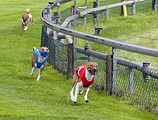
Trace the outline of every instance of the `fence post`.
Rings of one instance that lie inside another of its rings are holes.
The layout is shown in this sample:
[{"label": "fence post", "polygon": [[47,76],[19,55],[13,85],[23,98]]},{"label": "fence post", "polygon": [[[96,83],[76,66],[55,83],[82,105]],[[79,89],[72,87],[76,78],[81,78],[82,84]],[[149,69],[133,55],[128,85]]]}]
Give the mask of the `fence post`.
[{"label": "fence post", "polygon": [[77,0],[74,0],[74,14],[76,14],[77,10]]},{"label": "fence post", "polygon": [[69,43],[68,46],[68,61],[67,74],[67,78],[68,78],[73,75],[75,67],[75,62],[74,64],[75,60],[74,51],[75,47],[74,49],[74,44],[73,43]]},{"label": "fence post", "polygon": [[[96,0],[97,6],[98,8],[99,6],[99,2],[101,1],[97,0]],[[99,20],[99,13],[97,16],[97,23]]]},{"label": "fence post", "polygon": [[[48,10],[47,8],[48,14],[48,19],[51,23],[52,21],[52,19],[53,17],[51,8],[49,8]],[[51,29],[47,27],[47,33],[49,36],[53,36],[53,32],[52,29]],[[49,2],[49,4],[53,4],[53,2]]]},{"label": "fence post", "polygon": [[117,72],[116,74],[117,70],[117,52],[116,48],[112,48],[112,55],[113,67],[113,71],[112,69],[113,73],[113,75],[112,82],[113,80],[112,84],[113,82],[112,87],[112,94],[115,90],[116,76]]},{"label": "fence post", "polygon": [[77,46],[77,39],[74,35],[73,37],[73,46],[72,50],[73,52],[72,57],[73,61],[72,64],[73,68],[73,72],[72,72],[74,75],[74,71],[76,67],[76,51],[75,47]]},{"label": "fence post", "polygon": [[[77,13],[77,9],[76,0],[74,0],[74,4],[71,8],[71,15],[75,15]],[[71,22],[71,26],[77,25],[76,24],[76,20],[72,20]]]},{"label": "fence post", "polygon": [[[77,0],[74,0],[74,6],[72,6],[72,11],[73,9],[72,14],[75,15],[76,14],[78,10],[77,5]],[[72,26],[76,25],[76,20],[73,20],[72,22]]]},{"label": "fence post", "polygon": [[129,89],[131,97],[133,94],[133,89],[134,77],[134,69],[130,68],[129,69]]},{"label": "fence post", "polygon": [[87,0],[85,0],[85,4],[87,7]]},{"label": "fence post", "polygon": [[[53,18],[56,24],[57,24],[58,13],[56,12],[54,12],[53,15],[54,18]],[[53,37],[56,41],[57,39],[57,31],[53,30]]]},{"label": "fence post", "polygon": [[105,20],[109,20],[109,8],[106,8],[105,13]]},{"label": "fence post", "polygon": [[[145,61],[144,63],[143,61],[143,69],[145,69],[149,68],[150,64],[150,63]],[[150,76],[144,73],[143,74],[143,78],[146,83],[150,78]]]},{"label": "fence post", "polygon": [[93,22],[94,24],[95,35],[99,35],[101,30],[104,28],[100,27],[97,27],[96,24],[96,19],[95,17]]},{"label": "fence post", "polygon": [[[85,52],[87,50],[89,50],[91,49],[91,46],[87,40],[85,47],[84,45]],[[92,60],[92,57],[88,55],[88,62]]]},{"label": "fence post", "polygon": [[72,36],[72,41],[73,39],[74,46],[77,46],[77,38],[74,36]]},{"label": "fence post", "polygon": [[[122,17],[123,13],[123,6],[121,6],[121,12],[120,14]],[[122,3],[124,0],[121,0]]]},{"label": "fence post", "polygon": [[[121,6],[121,15],[124,15],[125,18],[127,15],[127,9],[126,5],[122,5],[124,6]],[[120,1],[125,3],[126,1],[127,0],[122,0]]]},{"label": "fence post", "polygon": [[87,16],[84,16],[83,19],[83,24],[86,25],[87,21]]},{"label": "fence post", "polygon": [[[93,20],[97,22],[98,22],[98,16],[96,12],[93,12]],[[98,2],[93,2],[93,8],[99,7],[98,6]]]},{"label": "fence post", "polygon": [[95,13],[93,13],[93,18],[94,28],[94,30],[96,26],[96,22]]},{"label": "fence post", "polygon": [[101,30],[104,28],[100,27],[96,27],[96,25],[94,26],[95,28],[95,35],[99,35]]},{"label": "fence post", "polygon": [[52,60],[53,68],[56,68],[56,50],[55,39],[53,39],[52,44],[52,54],[51,52],[52,56]]},{"label": "fence post", "polygon": [[44,46],[49,47],[45,45],[48,43],[45,43],[49,41],[45,39],[47,39],[46,35],[47,27],[43,25],[42,26],[41,39],[41,47]]},{"label": "fence post", "polygon": [[69,79],[71,75],[71,68],[72,58],[71,54],[72,56],[72,49],[71,51],[72,45],[73,44],[68,44],[68,59],[67,72],[67,79]]},{"label": "fence post", "polygon": [[133,0],[134,4],[133,2],[132,9],[133,15],[136,15],[136,2],[137,1]]},{"label": "fence post", "polygon": [[60,3],[58,1],[57,6],[57,24],[60,24]]},{"label": "fence post", "polygon": [[158,1],[156,0],[155,1],[155,6],[154,4],[155,12],[157,11]]},{"label": "fence post", "polygon": [[157,0],[152,0],[152,10],[156,12],[157,10]]},{"label": "fence post", "polygon": [[113,69],[112,55],[107,55],[106,68],[106,87],[107,93],[108,91],[111,96],[112,94],[112,90],[113,80],[112,82],[113,74],[112,68]]},{"label": "fence post", "polygon": [[[74,15],[74,6],[72,5],[70,10],[70,14],[71,16]],[[74,27],[74,20],[72,20],[69,25],[69,27],[70,29],[73,25]]]}]

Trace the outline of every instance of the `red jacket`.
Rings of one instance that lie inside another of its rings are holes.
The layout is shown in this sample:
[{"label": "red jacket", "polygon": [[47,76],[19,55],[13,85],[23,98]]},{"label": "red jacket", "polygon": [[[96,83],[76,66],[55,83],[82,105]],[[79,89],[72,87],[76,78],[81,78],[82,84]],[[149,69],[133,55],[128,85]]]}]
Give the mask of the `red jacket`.
[{"label": "red jacket", "polygon": [[85,73],[86,75],[86,68],[87,70],[86,66],[80,66],[82,67],[78,67],[75,72],[76,72],[76,74],[78,77],[78,79],[79,77],[83,84],[83,87],[90,87],[94,82],[94,77],[92,77],[92,78],[89,82],[87,79]]}]

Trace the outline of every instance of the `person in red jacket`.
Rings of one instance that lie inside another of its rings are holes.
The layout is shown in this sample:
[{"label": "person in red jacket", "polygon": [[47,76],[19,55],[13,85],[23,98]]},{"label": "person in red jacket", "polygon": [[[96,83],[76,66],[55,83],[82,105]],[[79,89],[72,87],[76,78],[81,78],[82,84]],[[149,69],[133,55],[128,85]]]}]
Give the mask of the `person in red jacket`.
[{"label": "person in red jacket", "polygon": [[[89,62],[87,63],[85,64],[87,65],[84,65],[77,67],[73,76],[73,80],[72,82],[73,86],[70,92],[71,100],[72,102],[76,103],[77,101],[77,97],[79,90],[79,89],[82,85],[84,89],[79,93],[81,94],[85,92],[85,97],[84,95],[85,102],[89,102],[88,99],[88,93],[91,86],[93,85],[94,81],[94,76],[97,70],[98,65],[97,64],[96,62]],[[75,92],[74,94],[74,90],[75,88]]]}]

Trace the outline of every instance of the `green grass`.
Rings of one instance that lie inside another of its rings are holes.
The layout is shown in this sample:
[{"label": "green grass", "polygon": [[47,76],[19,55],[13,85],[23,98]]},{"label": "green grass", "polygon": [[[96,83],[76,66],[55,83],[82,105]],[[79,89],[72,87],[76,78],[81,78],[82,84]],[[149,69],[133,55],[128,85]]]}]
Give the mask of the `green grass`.
[{"label": "green grass", "polygon": [[[100,34],[100,36],[110,38],[115,40],[138,45],[157,49],[158,47],[158,29],[157,31],[158,25],[157,19],[158,13],[156,12],[152,12],[149,8],[151,4],[148,0],[147,2],[137,4],[137,9],[136,16],[132,16],[130,11],[128,16],[124,17],[120,16],[120,9],[118,8],[112,9],[110,10],[109,19],[108,21],[105,21],[105,17],[102,13],[100,16],[100,21],[102,22],[98,22],[97,25],[99,27],[103,27],[103,29]],[[155,69],[158,69],[157,61],[158,59],[155,57],[148,56],[146,55],[142,55],[135,53],[125,51],[121,50],[118,50],[118,57],[134,61],[141,63],[144,61],[148,61],[151,63],[151,67]],[[93,18],[89,14],[87,18],[89,22],[85,25],[83,26],[79,25],[73,28],[83,32],[94,34]],[[91,42],[92,49],[98,51],[109,54],[111,54],[111,47],[104,46],[100,44],[92,43]],[[78,45],[83,47],[85,45],[86,41],[80,40],[80,42],[78,42]]]},{"label": "green grass", "polygon": [[[152,12],[151,9],[151,3],[148,1],[145,2],[137,4],[137,11],[136,16],[132,16],[131,13],[131,9],[128,8],[128,16],[126,17],[120,16],[120,8],[110,9],[110,15],[109,13],[110,19],[107,21],[105,21],[105,15],[101,14],[99,16],[100,20],[101,21],[97,23],[97,26],[102,27],[104,28],[101,32],[100,36],[110,38],[115,40],[129,43],[156,49],[158,48],[158,35],[157,26],[158,28],[157,17],[158,13],[156,12]],[[134,96],[137,97],[135,100],[130,97],[130,100],[133,100],[133,103],[138,105],[139,104],[144,104],[144,106],[151,106],[151,104],[157,105],[157,91],[156,87],[157,82],[155,81],[158,79],[150,79],[150,84],[148,81],[147,85],[143,80],[141,72],[137,73],[135,73],[134,78]],[[149,61],[151,63],[150,67],[151,67],[158,70],[157,58],[145,55],[142,55],[121,50],[117,50],[117,57],[122,58],[141,63],[145,61]],[[116,84],[116,89],[118,89],[118,92],[123,91],[129,94],[128,86],[129,84],[129,73],[123,74],[122,75],[123,71],[118,71]],[[83,32],[94,34],[94,28],[93,19],[91,15],[88,15],[87,18],[89,22],[85,25],[81,26],[81,25],[76,26],[73,28]],[[92,43],[91,44],[92,49],[103,53],[110,54],[112,53],[111,47],[104,46],[100,44]],[[85,45],[86,41],[85,41],[78,39],[78,45],[83,47]],[[95,83],[100,85],[104,84],[104,77],[105,79],[104,75],[100,80]],[[105,65],[101,66],[100,65],[100,70],[103,66]],[[126,101],[127,99],[127,95],[123,95],[126,96]],[[105,68],[101,71],[103,72]]]},{"label": "green grass", "polygon": [[[69,92],[71,88],[71,84],[70,80],[66,80],[66,77],[54,70],[50,67],[46,67],[43,75],[38,83],[36,80],[37,74],[37,70],[33,77],[29,76],[31,68],[31,64],[32,46],[40,47],[41,28],[40,13],[43,7],[47,4],[48,0],[31,0],[27,1],[15,0],[8,0],[4,1],[0,0],[0,6],[1,4],[0,13],[0,26],[0,42],[1,40],[0,52],[1,56],[0,57],[0,120],[63,120],[73,120],[77,119],[82,120],[128,120],[157,120],[158,117],[146,111],[140,110],[136,108],[132,107],[121,101],[116,100],[109,96],[104,93],[100,94],[92,88],[89,95],[90,103],[88,104],[84,103],[83,96],[79,96],[77,105],[71,104],[69,98]],[[20,33],[21,15],[26,8],[30,8],[34,17],[35,21],[35,25],[30,27],[26,33]]]}]

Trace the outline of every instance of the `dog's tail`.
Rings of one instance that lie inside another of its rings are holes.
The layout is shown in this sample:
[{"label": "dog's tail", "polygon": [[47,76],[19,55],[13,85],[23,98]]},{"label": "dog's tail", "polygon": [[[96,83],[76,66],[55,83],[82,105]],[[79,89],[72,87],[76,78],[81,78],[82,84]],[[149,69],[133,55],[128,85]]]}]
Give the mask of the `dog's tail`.
[{"label": "dog's tail", "polygon": [[36,49],[36,47],[33,47],[33,51],[37,50]]}]

